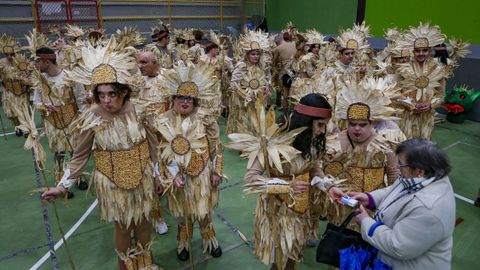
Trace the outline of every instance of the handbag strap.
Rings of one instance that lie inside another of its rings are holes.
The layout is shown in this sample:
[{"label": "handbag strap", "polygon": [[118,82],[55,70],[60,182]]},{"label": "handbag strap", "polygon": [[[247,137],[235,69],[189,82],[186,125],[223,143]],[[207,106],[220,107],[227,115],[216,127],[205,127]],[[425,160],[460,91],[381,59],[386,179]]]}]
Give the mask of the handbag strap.
[{"label": "handbag strap", "polygon": [[354,217],[360,213],[357,211],[352,211],[348,216],[342,223],[339,227],[339,231],[341,232],[345,229],[352,219]]}]

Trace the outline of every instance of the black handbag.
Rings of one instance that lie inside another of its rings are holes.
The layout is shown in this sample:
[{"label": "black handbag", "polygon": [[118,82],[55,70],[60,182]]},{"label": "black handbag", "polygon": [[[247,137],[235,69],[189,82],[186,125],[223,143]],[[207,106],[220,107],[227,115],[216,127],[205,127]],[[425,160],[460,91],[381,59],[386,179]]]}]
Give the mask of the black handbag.
[{"label": "black handbag", "polygon": [[353,211],[343,222],[339,227],[331,223],[328,223],[325,231],[323,234],[317,247],[316,256],[316,262],[322,263],[336,267],[340,267],[340,259],[339,250],[350,247],[352,245],[357,246],[355,247],[361,246],[365,248],[369,246],[369,244],[363,240],[360,233],[350,229],[345,228],[350,222],[352,218],[356,216],[359,212]]}]

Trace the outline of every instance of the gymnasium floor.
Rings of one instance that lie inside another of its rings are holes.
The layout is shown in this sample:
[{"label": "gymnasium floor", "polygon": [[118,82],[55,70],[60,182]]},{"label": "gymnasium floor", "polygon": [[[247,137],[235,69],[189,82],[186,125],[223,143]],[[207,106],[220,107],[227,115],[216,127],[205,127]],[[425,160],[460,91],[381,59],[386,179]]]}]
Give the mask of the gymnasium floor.
[{"label": "gymnasium floor", "polygon": [[[41,203],[37,194],[31,195],[30,191],[36,187],[34,167],[32,161],[31,152],[23,149],[24,138],[8,135],[6,141],[0,136],[0,200],[2,205],[0,212],[1,219],[0,224],[0,269],[52,269],[52,261],[46,256],[48,248]],[[228,182],[222,184],[219,208],[214,213],[214,223],[218,238],[224,254],[219,258],[212,258],[200,252],[202,244],[197,225],[194,232],[193,249],[194,269],[268,269],[253,257],[251,248],[238,237],[235,230],[239,230],[250,240],[253,230],[253,214],[255,203],[255,197],[242,195],[242,179],[247,162],[240,159],[236,153],[226,150],[226,172],[230,177]],[[73,227],[77,228],[67,241],[76,269],[116,269],[117,261],[113,248],[113,226],[100,220],[98,207],[94,207],[95,196],[84,191],[75,190],[75,198],[68,201],[59,200],[56,204],[63,230],[67,233]],[[436,126],[434,139],[448,154],[453,165],[453,171],[450,176],[456,194],[475,201],[480,185],[478,178],[480,171],[480,123],[468,121],[461,125],[445,123]],[[480,239],[480,210],[462,199],[457,199],[457,219],[459,223],[454,232],[453,269],[476,269]],[[164,236],[157,235],[152,249],[156,263],[166,269],[190,269],[190,262],[181,262],[176,259],[176,228],[173,218],[167,214],[166,218],[170,231]],[[305,248],[303,262],[298,265],[298,269],[328,269],[314,261],[315,248]],[[46,205],[54,243],[59,241],[59,230],[51,205]],[[59,269],[70,269],[64,244],[56,252]],[[8,133],[13,131],[4,115],[2,109],[2,118]],[[42,137],[42,142],[47,152],[46,138]],[[49,175],[48,184],[53,185],[53,177]],[[326,224],[322,223],[319,229],[320,234]],[[49,168],[53,168],[49,154]],[[94,209],[88,214],[89,207]]]}]

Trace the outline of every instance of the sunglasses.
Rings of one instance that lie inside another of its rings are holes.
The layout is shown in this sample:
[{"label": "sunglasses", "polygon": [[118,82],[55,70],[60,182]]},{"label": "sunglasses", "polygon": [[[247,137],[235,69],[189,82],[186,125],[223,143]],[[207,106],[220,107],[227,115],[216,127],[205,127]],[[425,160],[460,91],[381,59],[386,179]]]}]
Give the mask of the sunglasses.
[{"label": "sunglasses", "polygon": [[194,98],[190,96],[175,96],[176,100],[177,99],[181,102],[193,102]]}]

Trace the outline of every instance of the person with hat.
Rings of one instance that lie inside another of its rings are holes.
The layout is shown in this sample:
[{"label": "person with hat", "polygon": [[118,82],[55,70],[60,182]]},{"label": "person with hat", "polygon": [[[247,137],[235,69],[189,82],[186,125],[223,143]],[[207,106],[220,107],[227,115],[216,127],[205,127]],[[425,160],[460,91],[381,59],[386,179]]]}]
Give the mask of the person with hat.
[{"label": "person with hat", "polygon": [[34,92],[34,98],[33,103],[37,110],[40,111],[44,119],[44,131],[47,137],[50,150],[54,153],[55,165],[55,181],[60,181],[64,172],[64,159],[66,151],[73,151],[73,143],[71,139],[72,134],[70,129],[73,122],[84,108],[84,104],[86,93],[82,84],[68,80],[66,70],[60,68],[56,61],[56,54],[51,48],[44,47],[36,50],[34,66],[39,70],[33,73],[32,79]]},{"label": "person with hat", "polygon": [[153,43],[147,44],[144,49],[154,52],[157,57],[159,63],[161,68],[168,69],[173,68],[173,50],[170,44],[170,31],[167,25],[160,22],[162,28],[156,27],[152,29],[152,35]]},{"label": "person with hat", "polygon": [[268,34],[258,30],[258,31],[247,30],[247,32],[241,35],[239,39],[239,46],[243,59],[237,63],[233,72],[231,84],[232,90],[230,111],[227,123],[227,134],[236,133],[240,128],[249,126],[249,121],[246,116],[247,107],[254,107],[256,99],[261,99],[264,104],[267,105],[271,92],[271,76],[270,71],[271,67],[268,61],[270,45],[269,43]]},{"label": "person with hat", "polygon": [[202,65],[196,65],[189,63],[178,62],[177,67],[162,74],[162,85],[170,92],[172,108],[154,119],[154,129],[161,134],[160,145],[160,178],[167,197],[170,214],[176,217],[178,226],[177,237],[177,258],[182,261],[186,261],[191,257],[192,249],[193,224],[198,221],[203,242],[203,251],[208,253],[214,257],[222,256],[222,250],[218,242],[212,220],[213,209],[217,207],[219,198],[219,185],[222,181],[223,161],[223,151],[219,139],[220,133],[216,115],[212,115],[209,110],[209,104],[213,103],[220,104],[222,98],[211,89],[217,82],[211,79],[213,69]]},{"label": "person with hat", "polygon": [[5,115],[11,122],[12,125],[15,129],[16,136],[20,136],[24,135],[24,131],[19,128],[20,122],[18,118],[18,114],[14,107],[20,108],[24,106],[23,104],[29,104],[30,100],[30,83],[29,79],[31,72],[31,68],[25,56],[18,54],[20,46],[14,37],[3,34],[0,40],[0,45],[5,56],[4,58],[0,59],[0,80],[2,83],[3,88],[2,95],[2,102]]},{"label": "person with hat", "polygon": [[[382,136],[377,134],[373,127],[376,122],[387,120],[396,119],[393,115],[396,110],[388,106],[391,102],[390,96],[382,93],[389,93],[388,88],[382,80],[373,79],[369,82],[363,81],[359,83],[354,82],[344,85],[337,98],[336,117],[347,120],[347,129],[328,137],[325,154],[322,161],[323,165],[322,170],[325,177],[316,179],[312,184],[326,192],[332,185],[332,181],[341,179],[345,180],[338,186],[346,190],[358,192],[369,192],[393,183],[400,173],[394,153]],[[327,219],[334,224],[341,224],[350,213],[352,209],[347,206],[334,204],[326,198]],[[354,224],[350,224],[351,228],[358,229]]]},{"label": "person with hat", "polygon": [[[119,258],[119,270],[131,270],[146,267],[150,269],[159,269],[153,263],[150,249],[151,239],[150,213],[155,199],[154,194],[162,192],[158,179],[157,146],[158,142],[154,133],[143,122],[143,109],[130,101],[131,87],[128,83],[130,76],[129,70],[135,66],[135,61],[129,52],[117,52],[113,50],[115,44],[112,37],[105,46],[94,47],[89,44],[82,56],[86,61],[67,74],[69,78],[77,82],[92,86],[95,104],[83,112],[70,126],[76,145],[74,155],[66,167],[65,173],[57,186],[49,189],[42,194],[43,199],[52,200],[66,193],[72,186],[85,167],[90,156],[94,156],[95,166],[91,176],[95,186],[102,220],[114,223],[114,245]],[[132,233],[136,242],[133,247],[131,239]]]},{"label": "person with hat", "polygon": [[398,81],[403,95],[399,103],[405,109],[401,116],[400,127],[408,138],[421,138],[430,140],[432,136],[434,125],[434,117],[436,110],[443,102],[445,93],[446,79],[448,72],[444,65],[431,57],[432,47],[443,43],[445,38],[438,26],[430,26],[427,22],[426,24],[420,23],[419,27],[412,27],[404,34],[404,38],[399,41],[399,46],[413,50],[413,58],[411,62],[403,64],[396,70],[402,79]]},{"label": "person with hat", "polygon": [[311,93],[302,98],[295,106],[287,124],[283,127],[276,125],[273,109],[265,115],[263,104],[257,101],[256,113],[252,115],[250,110],[251,118],[257,128],[238,134],[228,135],[232,142],[227,145],[228,148],[244,151],[243,155],[249,157],[247,171],[244,177],[244,192],[258,194],[257,204],[255,209],[254,256],[272,269],[295,269],[296,262],[302,259],[303,248],[307,240],[309,216],[309,198],[310,182],[314,176],[320,176],[321,171],[319,159],[325,150],[326,128],[332,114],[331,106],[321,94]]}]

